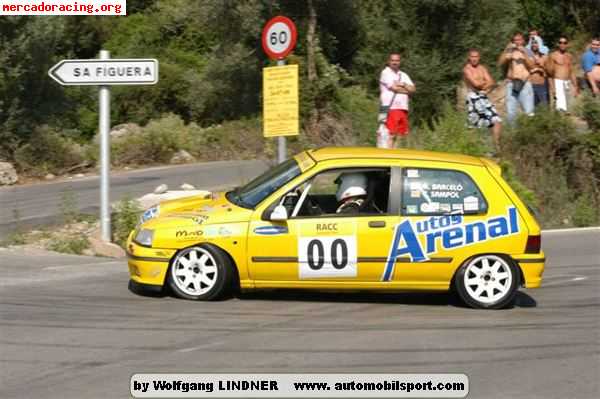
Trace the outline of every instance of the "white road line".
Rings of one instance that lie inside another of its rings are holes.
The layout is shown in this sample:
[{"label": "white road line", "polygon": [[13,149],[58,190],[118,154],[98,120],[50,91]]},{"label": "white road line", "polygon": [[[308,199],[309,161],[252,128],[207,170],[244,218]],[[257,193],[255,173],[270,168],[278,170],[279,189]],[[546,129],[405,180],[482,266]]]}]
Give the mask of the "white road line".
[{"label": "white road line", "polygon": [[223,344],[223,342],[219,341],[211,343],[210,343],[193,347],[178,349],[177,352],[184,353],[186,353],[202,349],[204,349],[216,346]]},{"label": "white road line", "polygon": [[[542,280],[542,288],[550,286],[555,286],[570,283],[572,282],[585,280],[588,278],[584,276],[577,276],[575,277],[561,281],[553,281],[549,283],[544,283]],[[556,277],[560,277],[558,276],[553,276]],[[547,279],[546,277],[543,279]]]},{"label": "white road line", "polygon": [[119,260],[111,260],[113,261],[101,262],[94,263],[78,264],[67,265],[57,266],[51,266],[42,268],[42,270],[61,270],[71,268],[87,267],[92,266],[110,265],[115,263],[119,263]]}]

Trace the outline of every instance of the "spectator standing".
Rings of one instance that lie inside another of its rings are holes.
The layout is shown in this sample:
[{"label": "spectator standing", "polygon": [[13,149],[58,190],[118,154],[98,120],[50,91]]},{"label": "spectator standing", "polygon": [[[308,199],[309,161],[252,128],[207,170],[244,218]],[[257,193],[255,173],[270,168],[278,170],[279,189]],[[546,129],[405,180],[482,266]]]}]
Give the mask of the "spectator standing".
[{"label": "spectator standing", "polygon": [[532,28],[529,30],[528,43],[528,44],[526,48],[531,51],[533,51],[532,47],[534,42],[538,44],[539,52],[543,55],[548,55],[549,51],[548,47],[544,45],[544,43],[543,39],[539,35],[537,29]]},{"label": "spectator standing", "polygon": [[535,67],[531,52],[524,47],[524,36],[520,33],[515,33],[511,41],[499,57],[498,64],[507,68],[506,79],[507,77],[506,93],[507,122],[512,123],[516,118],[519,106],[528,115],[534,115],[534,97],[533,90],[530,80],[529,82],[530,70]]},{"label": "spectator standing", "polygon": [[499,144],[501,132],[501,119],[496,109],[489,99],[487,95],[495,85],[495,82],[488,70],[484,65],[480,64],[480,52],[476,49],[471,49],[468,53],[468,59],[466,64],[463,69],[463,78],[467,87],[466,106],[468,114],[468,122],[470,126],[478,128],[491,128],[494,144],[498,150]]},{"label": "spectator standing", "polygon": [[387,65],[380,74],[379,85],[380,83],[380,125],[378,131],[378,135],[377,146],[384,148],[394,148],[398,137],[403,137],[409,134],[409,122],[408,118],[409,102],[409,98],[416,90],[415,85],[407,74],[400,70],[401,58],[400,54],[396,53],[389,54]]},{"label": "spectator standing", "polygon": [[596,37],[592,39],[589,49],[583,54],[581,62],[585,77],[588,84],[592,90],[594,96],[600,96],[600,37]]},{"label": "spectator standing", "polygon": [[541,53],[539,45],[537,41],[533,41],[531,45],[531,49],[533,57],[534,65],[533,69],[530,70],[531,74],[529,79],[532,84],[534,95],[534,104],[537,108],[538,105],[549,105],[548,85],[545,67],[548,57]]},{"label": "spectator standing", "polygon": [[547,65],[548,72],[550,76],[550,87],[555,99],[555,109],[561,111],[568,112],[573,98],[578,95],[578,90],[576,77],[574,71],[572,55],[568,51],[568,39],[565,37],[560,37],[558,43],[558,49],[550,53]]}]

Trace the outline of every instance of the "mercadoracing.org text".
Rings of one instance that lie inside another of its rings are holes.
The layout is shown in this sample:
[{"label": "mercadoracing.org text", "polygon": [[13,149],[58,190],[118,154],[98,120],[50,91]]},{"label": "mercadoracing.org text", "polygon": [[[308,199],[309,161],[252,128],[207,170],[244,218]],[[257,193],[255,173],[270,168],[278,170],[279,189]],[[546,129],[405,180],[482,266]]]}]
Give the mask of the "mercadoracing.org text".
[{"label": "mercadoracing.org text", "polygon": [[126,0],[0,0],[0,15],[126,15]]}]

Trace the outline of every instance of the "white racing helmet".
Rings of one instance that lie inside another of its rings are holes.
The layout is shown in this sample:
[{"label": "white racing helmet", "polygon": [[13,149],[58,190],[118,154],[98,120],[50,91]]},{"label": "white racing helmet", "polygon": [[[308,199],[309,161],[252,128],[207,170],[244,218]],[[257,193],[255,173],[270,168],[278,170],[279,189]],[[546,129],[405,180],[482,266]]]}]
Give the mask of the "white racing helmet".
[{"label": "white racing helmet", "polygon": [[346,199],[352,197],[363,196],[367,194],[366,187],[367,189],[367,177],[362,173],[345,173],[340,176],[336,182],[339,182],[338,189],[337,188],[336,198],[338,202]]}]

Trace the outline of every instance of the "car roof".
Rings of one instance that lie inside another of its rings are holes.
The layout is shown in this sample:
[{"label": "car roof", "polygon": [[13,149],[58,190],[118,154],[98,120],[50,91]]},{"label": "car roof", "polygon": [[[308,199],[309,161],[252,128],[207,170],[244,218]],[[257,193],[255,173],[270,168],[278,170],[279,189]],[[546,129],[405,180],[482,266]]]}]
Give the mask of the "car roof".
[{"label": "car roof", "polygon": [[481,166],[485,166],[481,159],[476,157],[458,154],[427,151],[408,149],[386,149],[370,147],[327,147],[306,151],[316,162],[339,159],[363,159],[367,158],[379,159],[416,160],[431,161],[448,162],[473,165]]}]

